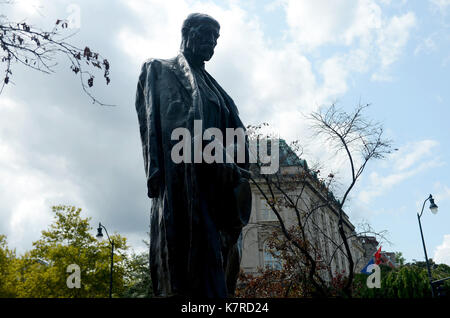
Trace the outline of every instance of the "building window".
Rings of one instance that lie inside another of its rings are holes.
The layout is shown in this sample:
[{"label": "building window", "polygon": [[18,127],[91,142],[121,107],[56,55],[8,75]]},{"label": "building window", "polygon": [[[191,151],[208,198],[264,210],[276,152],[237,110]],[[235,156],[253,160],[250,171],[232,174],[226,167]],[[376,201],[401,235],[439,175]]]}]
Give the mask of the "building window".
[{"label": "building window", "polygon": [[[347,271],[348,270],[347,266],[348,268],[348,260],[346,254],[345,249],[343,246],[342,256],[341,254],[342,265],[343,269]],[[356,263],[356,261],[354,258],[354,263]]]},{"label": "building window", "polygon": [[275,214],[272,210],[270,206],[268,204],[265,199],[261,199],[261,207],[260,211],[261,221],[276,221],[278,220]]},{"label": "building window", "polygon": [[334,225],[332,221],[332,219],[330,216],[329,221],[329,227],[331,235],[331,237],[332,241],[336,243],[337,245],[338,241],[336,238],[336,234],[335,236],[336,233]]},{"label": "building window", "polygon": [[280,253],[278,251],[274,251],[267,246],[267,243],[264,243],[263,251],[264,261],[264,268],[267,269],[282,270],[281,261],[277,256]]},{"label": "building window", "polygon": [[322,249],[323,251],[322,256],[327,262],[329,259],[329,245],[328,232],[327,225],[325,217],[326,217],[324,213],[322,211],[321,213],[321,223],[323,234],[323,243]]},{"label": "building window", "polygon": [[341,251],[337,250],[334,258],[335,270],[335,271],[339,273],[342,269],[342,265],[340,252]]}]

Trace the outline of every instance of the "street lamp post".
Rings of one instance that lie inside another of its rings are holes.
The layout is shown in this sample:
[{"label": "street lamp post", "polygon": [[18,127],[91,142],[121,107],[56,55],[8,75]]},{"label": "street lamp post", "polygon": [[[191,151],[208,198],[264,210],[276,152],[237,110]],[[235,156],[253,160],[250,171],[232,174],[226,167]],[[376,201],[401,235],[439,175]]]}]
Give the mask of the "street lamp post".
[{"label": "street lamp post", "polygon": [[110,281],[109,298],[112,298],[113,278],[113,266],[114,246],[114,241],[110,239],[106,227],[104,227],[100,222],[99,224],[98,231],[96,236],[100,241],[103,237],[102,230],[102,228],[105,229],[106,234],[109,241],[111,245],[111,257],[110,276]]},{"label": "street lamp post", "polygon": [[424,239],[421,223],[421,218],[424,208],[425,204],[429,199],[430,203],[430,209],[433,214],[436,214],[438,210],[438,206],[435,203],[433,198],[431,194],[430,195],[424,202],[420,214],[417,214],[419,225],[422,240],[424,251],[426,264],[431,288],[432,297],[434,298],[434,290],[432,276],[431,274],[431,270],[428,258]]}]

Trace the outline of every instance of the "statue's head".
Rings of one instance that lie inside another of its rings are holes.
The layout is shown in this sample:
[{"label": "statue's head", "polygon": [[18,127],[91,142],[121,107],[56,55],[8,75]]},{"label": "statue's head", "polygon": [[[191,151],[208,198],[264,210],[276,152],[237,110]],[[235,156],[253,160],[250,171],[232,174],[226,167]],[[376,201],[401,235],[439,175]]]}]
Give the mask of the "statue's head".
[{"label": "statue's head", "polygon": [[220,26],[216,20],[209,15],[197,13],[191,13],[182,24],[182,35],[181,52],[187,52],[192,55],[196,59],[202,61],[206,61],[210,60],[214,53],[214,49],[217,43],[217,40],[219,36]]}]

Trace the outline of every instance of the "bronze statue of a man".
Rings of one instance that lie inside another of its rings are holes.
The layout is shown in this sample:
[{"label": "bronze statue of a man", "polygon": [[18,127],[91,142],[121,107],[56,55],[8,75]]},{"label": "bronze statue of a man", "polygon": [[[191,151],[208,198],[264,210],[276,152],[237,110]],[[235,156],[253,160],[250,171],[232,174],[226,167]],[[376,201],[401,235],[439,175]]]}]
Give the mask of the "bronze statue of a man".
[{"label": "bronze statue of a man", "polygon": [[[183,24],[181,50],[178,56],[172,59],[150,59],[143,64],[137,88],[136,102],[147,180],[148,197],[152,198],[150,234],[150,267],[154,294],[158,296],[226,297],[234,295],[241,255],[241,229],[248,223],[251,207],[251,195],[248,177],[242,173],[249,169],[247,141],[239,148],[235,140],[235,149],[245,152],[245,161],[236,160],[236,150],[232,161],[207,163],[188,160],[174,160],[172,149],[180,142],[172,137],[175,130],[181,128],[196,137],[195,127],[200,121],[202,135],[208,128],[217,128],[225,137],[227,129],[244,129],[235,104],[231,98],[204,68],[204,62],[211,59],[219,36],[220,24],[207,14],[189,14]],[[184,158],[190,159],[185,152]],[[201,141],[201,151],[204,145]]]}]

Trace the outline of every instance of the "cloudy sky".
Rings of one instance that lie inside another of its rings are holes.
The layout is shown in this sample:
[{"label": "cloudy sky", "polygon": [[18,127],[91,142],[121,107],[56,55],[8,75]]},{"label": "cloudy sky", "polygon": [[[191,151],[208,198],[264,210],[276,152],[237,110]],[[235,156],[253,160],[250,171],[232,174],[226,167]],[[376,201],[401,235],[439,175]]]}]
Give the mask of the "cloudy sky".
[{"label": "cloudy sky", "polygon": [[433,194],[441,211],[433,216],[426,207],[422,220],[429,256],[450,265],[450,206],[449,137],[450,0],[409,1],[405,0],[303,0],[193,1],[183,0],[65,1],[15,0],[15,5],[1,5],[0,12],[13,21],[25,20],[43,29],[50,29],[57,18],[74,20],[72,41],[80,47],[87,45],[107,57],[111,64],[111,84],[107,87],[98,81],[92,92],[103,102],[117,105],[111,108],[94,105],[82,92],[77,79],[68,69],[69,65],[62,57],[54,75],[45,75],[14,64],[12,82],[0,96],[0,233],[8,236],[9,245],[22,254],[52,221],[51,206],[61,204],[73,205],[83,208],[84,217],[91,217],[93,226],[100,221],[111,231],[125,235],[136,252],[143,250],[148,229],[150,201],[146,197],[145,180],[134,101],[137,78],[142,62],[149,57],[169,58],[177,54],[181,40],[180,29],[183,19],[191,12],[209,13],[221,23],[221,34],[214,58],[207,64],[207,69],[231,95],[240,109],[241,117],[245,124],[270,122],[279,135],[288,140],[300,139],[306,146],[304,157],[309,161],[321,160],[345,182],[348,172],[344,163],[327,155],[327,148],[311,136],[304,114],[334,102],[349,112],[359,103],[371,103],[367,116],[383,123],[387,137],[392,139],[399,150],[383,161],[372,162],[352,194],[345,210],[355,224],[366,221],[377,231],[387,230],[390,243],[383,243],[383,250],[401,251],[408,261],[424,259],[416,214],[429,194]]}]

